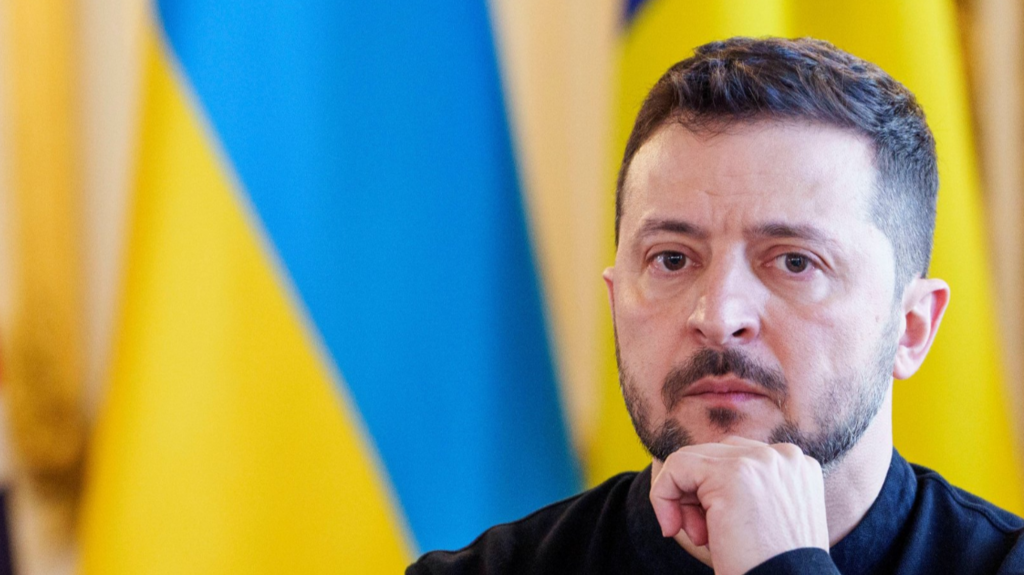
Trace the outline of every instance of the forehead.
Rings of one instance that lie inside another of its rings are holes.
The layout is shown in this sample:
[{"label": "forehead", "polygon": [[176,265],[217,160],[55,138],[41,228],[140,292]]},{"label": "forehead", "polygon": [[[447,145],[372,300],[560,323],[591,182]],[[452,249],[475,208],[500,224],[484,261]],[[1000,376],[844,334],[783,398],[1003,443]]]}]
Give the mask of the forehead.
[{"label": "forehead", "polygon": [[624,239],[636,234],[646,221],[678,216],[708,229],[712,233],[776,222],[801,225],[824,225],[838,232],[861,224],[872,225],[870,207],[875,191],[876,171],[873,164],[871,143],[867,138],[853,132],[819,124],[766,122],[733,125],[712,134],[695,133],[672,121],[659,129],[638,151],[631,164],[624,186],[625,198],[620,231]]}]

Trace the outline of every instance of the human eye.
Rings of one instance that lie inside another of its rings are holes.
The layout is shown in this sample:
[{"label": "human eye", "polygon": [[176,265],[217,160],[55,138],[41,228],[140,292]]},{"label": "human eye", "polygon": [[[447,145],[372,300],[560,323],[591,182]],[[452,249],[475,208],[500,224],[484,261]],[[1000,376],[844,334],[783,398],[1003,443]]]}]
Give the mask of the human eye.
[{"label": "human eye", "polygon": [[778,269],[794,275],[804,275],[814,270],[816,267],[810,256],[800,253],[793,252],[782,254],[774,258],[773,265]]},{"label": "human eye", "polygon": [[674,272],[679,271],[691,264],[690,259],[683,253],[675,251],[663,251],[655,255],[651,263],[663,271]]}]

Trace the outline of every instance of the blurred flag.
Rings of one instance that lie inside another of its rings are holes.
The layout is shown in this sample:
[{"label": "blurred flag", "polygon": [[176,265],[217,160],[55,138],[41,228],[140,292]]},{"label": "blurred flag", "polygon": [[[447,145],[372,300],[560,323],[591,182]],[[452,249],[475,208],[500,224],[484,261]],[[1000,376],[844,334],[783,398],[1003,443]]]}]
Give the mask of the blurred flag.
[{"label": "blurred flag", "polygon": [[[17,541],[20,568],[64,567],[63,558],[71,551],[85,440],[82,400],[84,373],[83,294],[81,214],[80,115],[75,93],[78,77],[74,12],[67,2],[56,0],[13,0],[0,4],[0,72],[4,77],[0,91],[0,219],[0,277],[3,379],[0,406],[0,574],[13,571],[11,542]],[[10,509],[16,509],[15,521],[8,522]]]},{"label": "blurred flag", "polygon": [[[815,0],[631,0],[624,2],[617,140],[621,151],[646,91],[671,64],[691,55],[693,48],[709,41],[738,35],[815,36],[881,66],[916,94],[925,111],[937,141],[941,182],[936,236],[931,275],[947,280],[952,287],[952,301],[928,360],[914,378],[894,384],[895,445],[907,459],[934,468],[954,483],[1018,513],[1024,512],[1024,485],[1007,407],[982,225],[981,202],[965,81],[953,3],[947,0],[848,0],[826,3]],[[645,465],[648,460],[638,442],[622,439],[633,434],[619,391],[609,335],[601,424],[587,464],[591,484],[621,469]]]},{"label": "blurred flag", "polygon": [[515,518],[577,490],[580,482],[562,419],[532,250],[527,233],[485,3],[410,1],[393,10],[371,2],[265,2],[179,0],[156,3],[146,46],[141,138],[119,335],[88,469],[82,536],[84,573],[397,573],[422,550],[461,547],[490,524]]}]

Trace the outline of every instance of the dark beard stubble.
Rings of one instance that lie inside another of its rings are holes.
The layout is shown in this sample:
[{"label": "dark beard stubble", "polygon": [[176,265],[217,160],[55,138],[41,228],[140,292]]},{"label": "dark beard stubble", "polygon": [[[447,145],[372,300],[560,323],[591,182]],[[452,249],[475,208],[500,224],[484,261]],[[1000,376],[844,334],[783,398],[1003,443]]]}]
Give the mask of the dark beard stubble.
[{"label": "dark beard stubble", "polygon": [[[789,419],[771,431],[768,443],[793,443],[807,455],[818,461],[825,474],[835,467],[864,434],[880,408],[886,396],[896,351],[896,316],[890,319],[879,340],[872,365],[865,371],[831,381],[827,387],[826,400],[821,402],[813,416],[819,431],[814,433],[805,432]],[[700,350],[666,376],[661,396],[668,414],[682,398],[687,388],[704,377],[731,374],[752,382],[761,387],[781,409],[786,403],[788,384],[781,372],[761,366],[734,347],[721,352],[709,349]],[[655,428],[649,417],[650,410],[636,383],[622,361],[616,332],[616,355],[620,376],[620,385],[633,425],[642,444],[652,456],[662,461],[678,449],[694,443],[692,435],[671,417]],[[728,432],[745,417],[743,413],[727,408],[710,408],[706,414],[710,423],[724,432]],[[846,406],[837,411],[836,406]]]}]

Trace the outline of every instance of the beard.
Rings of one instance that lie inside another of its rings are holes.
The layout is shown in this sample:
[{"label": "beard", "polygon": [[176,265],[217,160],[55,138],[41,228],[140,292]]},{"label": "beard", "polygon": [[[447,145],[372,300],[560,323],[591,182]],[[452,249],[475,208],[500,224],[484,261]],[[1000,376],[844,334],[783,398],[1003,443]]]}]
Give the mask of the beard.
[{"label": "beard", "polygon": [[[824,394],[816,399],[812,414],[817,430],[809,433],[787,418],[770,433],[768,443],[793,443],[807,455],[818,461],[824,473],[831,471],[856,444],[868,428],[884,402],[890,383],[897,346],[896,340],[897,318],[894,314],[886,326],[866,367],[844,376],[837,376],[827,382]],[[695,443],[691,434],[670,414],[690,386],[703,378],[730,374],[753,383],[784,412],[788,396],[789,385],[782,371],[759,364],[737,348],[723,350],[701,349],[667,375],[661,391],[661,398],[669,415],[663,423],[655,425],[650,416],[651,411],[637,383],[621,358],[616,333],[616,355],[620,376],[620,386],[634,427],[643,445],[652,456],[662,461],[678,449]],[[746,415],[736,410],[718,407],[708,409],[705,415],[714,427],[727,432]]]}]

